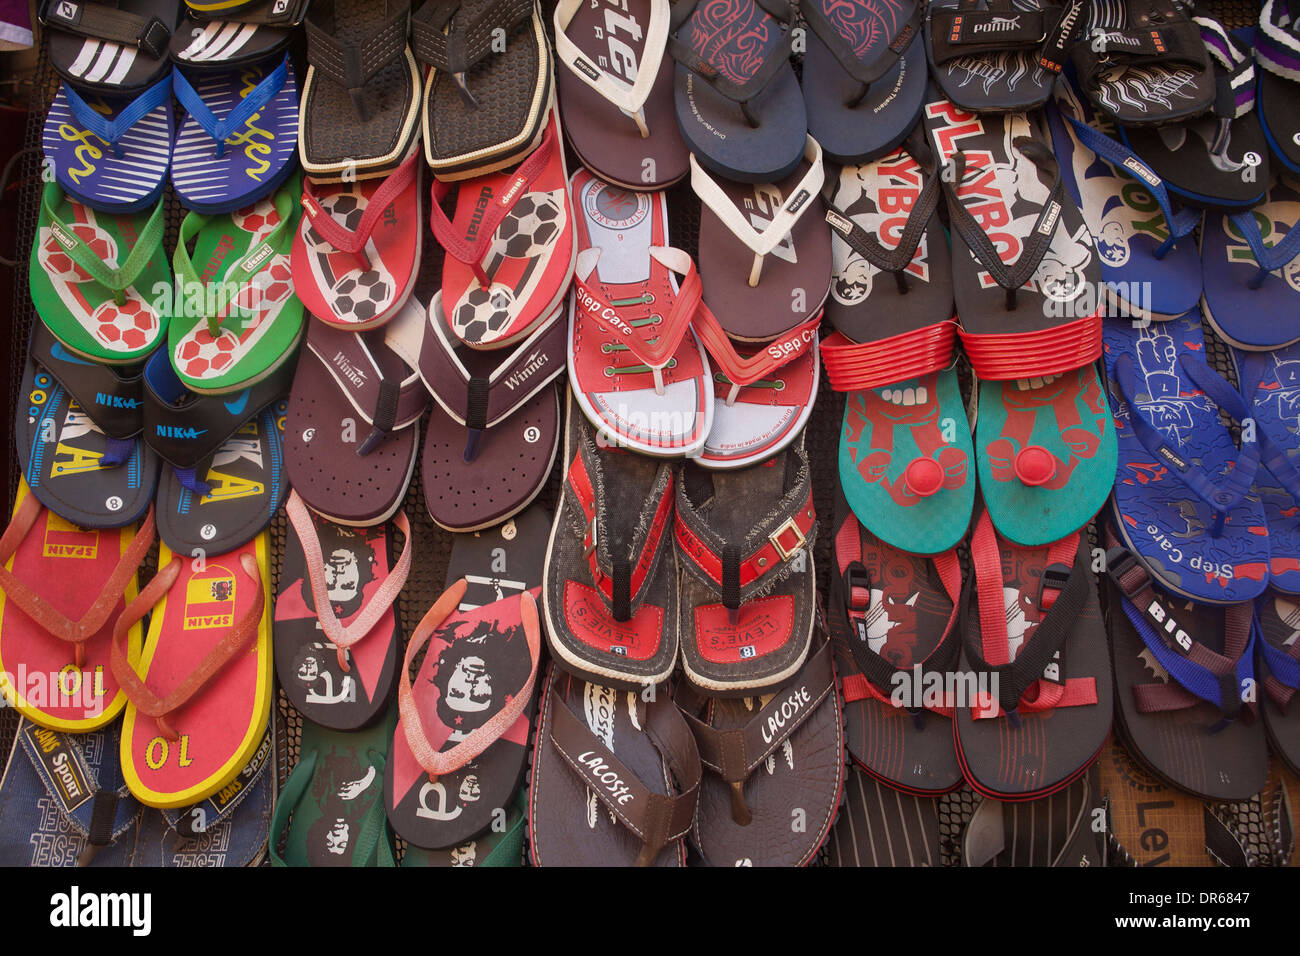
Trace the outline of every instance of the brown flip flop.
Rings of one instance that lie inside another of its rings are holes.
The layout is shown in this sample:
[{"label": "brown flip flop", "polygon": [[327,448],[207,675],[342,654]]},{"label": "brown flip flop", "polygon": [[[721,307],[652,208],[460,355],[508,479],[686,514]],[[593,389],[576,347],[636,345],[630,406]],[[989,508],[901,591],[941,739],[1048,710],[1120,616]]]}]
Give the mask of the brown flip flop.
[{"label": "brown flip flop", "polygon": [[655,688],[639,691],[618,690],[570,676],[553,665],[548,673],[534,746],[528,805],[531,859],[534,866],[685,866],[685,838],[694,820],[701,779],[701,763],[694,737],[670,695]]},{"label": "brown flip flop", "polygon": [[855,767],[848,767],[843,803],[827,843],[827,865],[836,867],[942,867],[938,798],[914,796],[886,786]]},{"label": "brown flip flop", "polygon": [[706,773],[701,786],[692,840],[707,864],[717,866],[803,866],[811,862],[826,839],[836,815],[845,775],[842,716],[829,641],[824,636],[795,678],[769,696],[738,699],[708,699],[683,682],[675,697],[696,739]]}]

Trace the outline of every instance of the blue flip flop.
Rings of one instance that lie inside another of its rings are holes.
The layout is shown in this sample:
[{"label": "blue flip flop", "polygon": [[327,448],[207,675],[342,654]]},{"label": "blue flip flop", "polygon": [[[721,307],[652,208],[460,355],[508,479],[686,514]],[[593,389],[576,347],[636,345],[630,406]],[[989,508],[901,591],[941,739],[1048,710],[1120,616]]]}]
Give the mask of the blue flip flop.
[{"label": "blue flip flop", "polygon": [[1079,207],[1093,237],[1112,312],[1127,317],[1175,318],[1196,308],[1202,289],[1200,256],[1192,234],[1202,218],[1201,210],[1175,209],[1165,182],[1127,147],[1109,135],[1115,128],[1096,114],[1088,100],[1064,80],[1056,85],[1055,96],[1047,111],[1048,123],[1064,186]]},{"label": "blue flip flop", "polygon": [[43,151],[64,191],[79,202],[102,212],[133,212],[152,206],[162,193],[170,162],[174,123],[171,93],[172,81],[168,75],[131,100],[88,94],[90,101],[66,83],[61,86],[47,114],[43,135]]},{"label": "blue flip flop", "polygon": [[292,172],[297,151],[298,119],[298,94],[293,67],[287,57],[277,65],[248,65],[231,72],[205,73],[192,83],[178,69],[172,74],[175,95],[187,114],[180,126],[172,156],[172,182],[183,206],[206,215],[241,210],[274,191]]},{"label": "blue flip flop", "polygon": [[1226,215],[1207,215],[1201,242],[1204,283],[1204,303],[1206,318],[1223,339],[1237,347],[1250,350],[1269,350],[1288,346],[1300,340],[1300,178],[1282,172],[1254,210]]},{"label": "blue flip flop", "polygon": [[1300,594],[1300,343],[1271,353],[1232,351],[1238,381],[1254,421],[1261,454],[1261,466],[1256,475],[1255,488],[1263,503],[1270,544],[1270,582],[1273,590],[1289,594]]},{"label": "blue flip flop", "polygon": [[1153,325],[1109,320],[1104,327],[1103,349],[1119,448],[1119,467],[1112,501],[1121,541],[1165,588],[1193,601],[1220,604],[1252,600],[1268,585],[1270,545],[1262,504],[1251,488],[1260,462],[1261,444],[1244,428],[1240,449],[1219,417],[1222,409],[1240,424],[1252,414],[1238,392],[1206,364],[1204,339],[1198,312]]}]

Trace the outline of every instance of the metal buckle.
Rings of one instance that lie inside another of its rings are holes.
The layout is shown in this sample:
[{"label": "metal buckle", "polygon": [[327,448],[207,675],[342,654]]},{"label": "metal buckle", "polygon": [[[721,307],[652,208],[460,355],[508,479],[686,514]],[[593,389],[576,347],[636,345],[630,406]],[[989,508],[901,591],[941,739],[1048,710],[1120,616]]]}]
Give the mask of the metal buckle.
[{"label": "metal buckle", "polygon": [[597,547],[597,527],[595,514],[588,523],[588,536],[591,544],[584,545],[583,557],[589,559]]},{"label": "metal buckle", "polygon": [[[806,540],[795,521],[795,517],[790,517],[768,536],[770,542],[783,562],[788,561],[792,555],[806,546]],[[779,538],[788,531],[795,535],[797,541],[791,548],[786,548]]]}]

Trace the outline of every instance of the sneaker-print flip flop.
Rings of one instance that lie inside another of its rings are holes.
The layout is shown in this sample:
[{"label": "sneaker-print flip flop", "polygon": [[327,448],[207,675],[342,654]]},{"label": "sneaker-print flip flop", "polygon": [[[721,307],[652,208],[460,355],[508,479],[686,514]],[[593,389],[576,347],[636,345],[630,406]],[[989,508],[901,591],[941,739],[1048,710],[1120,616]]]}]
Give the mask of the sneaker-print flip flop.
[{"label": "sneaker-print flip flop", "polygon": [[38,18],[46,33],[51,65],[59,75],[82,90],[106,93],[136,93],[152,85],[172,66],[167,56],[169,41],[178,21],[181,5],[174,0],[116,0],[112,3],[45,0],[39,6]]},{"label": "sneaker-print flip flop", "polygon": [[554,21],[555,52],[564,69],[557,71],[556,79],[560,106],[566,118],[566,135],[583,164],[605,180],[631,190],[661,190],[683,178],[688,170],[688,153],[675,114],[673,86],[673,60],[665,55],[673,5],[667,0],[629,0],[607,18],[603,7],[578,0],[564,0],[555,6]]},{"label": "sneaker-print flip flop", "polygon": [[289,370],[285,365],[257,384],[228,396],[204,396],[188,391],[175,374],[165,353],[159,350],[146,366],[143,415],[145,442],[164,463],[157,493],[159,536],[173,552],[222,554],[240,547],[267,527],[287,495],[288,483],[284,461],[283,438]]},{"label": "sneaker-print flip flop", "polygon": [[298,130],[297,86],[292,64],[287,55],[279,63],[249,64],[230,72],[196,74],[192,83],[179,68],[172,73],[175,96],[187,114],[178,131],[172,154],[171,179],[178,197],[187,209],[207,214],[234,212],[272,194],[293,172]]},{"label": "sneaker-print flip flop", "polygon": [[579,214],[576,229],[577,259],[573,294],[569,302],[568,368],[574,401],[608,442],[655,456],[691,455],[700,451],[711,431],[715,404],[710,365],[690,325],[701,311],[702,283],[689,255],[669,245],[666,193],[635,193],[610,185],[582,169],[572,179],[572,191]]},{"label": "sneaker-print flip flop", "polygon": [[423,228],[423,203],[417,155],[413,155],[386,178],[327,186],[314,185],[309,177],[303,181],[303,215],[293,245],[291,261],[295,278],[295,290],[307,311],[326,324],[356,332],[380,326],[400,312],[413,290],[421,255]]},{"label": "sneaker-print flip flop", "polygon": [[452,333],[470,347],[487,349],[504,347],[524,337],[551,315],[568,291],[577,248],[558,115],[553,109],[542,143],[513,171],[494,173],[460,182],[454,218],[449,221],[440,204],[453,186],[435,179],[430,206],[430,224],[435,237],[447,252],[442,274],[442,302]]},{"label": "sneaker-print flip flop", "polygon": [[1013,381],[980,383],[975,438],[981,495],[996,529],[1004,538],[1026,547],[1049,544],[1083,528],[1106,503],[1115,480],[1118,453],[1115,427],[1096,365],[1089,364],[1056,376]]},{"label": "sneaker-print flip flop", "polygon": [[968,597],[960,672],[968,675],[963,686],[976,688],[973,700],[958,701],[954,714],[954,734],[958,759],[968,783],[980,794],[1003,800],[1023,801],[1050,795],[1080,777],[1095,760],[1110,731],[1113,695],[1106,636],[1085,536],[1076,533],[1044,547],[1022,548],[1000,540],[986,511],[976,521],[970,544],[976,579]]},{"label": "sneaker-print flip flop", "polygon": [[[155,538],[152,512],[139,525],[107,530],[83,530],[48,510],[20,483],[13,516],[0,541],[0,695],[6,704],[43,727],[80,734],[111,724],[127,703],[120,683],[109,664],[115,624],[137,592],[137,571]],[[133,661],[139,655],[141,630],[134,621],[118,627],[124,655]]]},{"label": "sneaker-print flip flop", "polygon": [[1200,210],[1175,207],[1170,187],[1143,159],[1115,139],[1114,123],[1100,117],[1071,85],[1063,81],[1056,86],[1055,98],[1046,115],[1067,192],[1078,206],[1092,236],[1113,317],[1169,319],[1179,317],[1195,307],[1201,292],[1201,265],[1193,234],[1203,215]]},{"label": "sneaker-print flip flop", "polygon": [[859,163],[892,152],[916,124],[926,95],[927,73],[924,43],[920,40],[924,3],[919,0],[815,0],[800,4],[800,12],[808,24],[801,79],[810,135],[820,143],[828,159],[841,164]]},{"label": "sneaker-print flip flop", "polygon": [[175,371],[187,388],[198,393],[230,394],[257,383],[294,356],[303,325],[303,305],[295,294],[289,254],[297,219],[297,184],[291,181],[271,196],[235,213],[211,216],[191,211],[183,221],[173,258],[179,304],[168,330],[168,348]]},{"label": "sneaker-print flip flop", "polygon": [[958,618],[963,607],[964,576],[955,549],[930,556],[910,554],[887,545],[863,527],[837,493],[835,519],[834,560],[827,617],[844,701],[846,744],[849,755],[867,773],[891,787],[918,795],[936,795],[956,788],[962,781],[951,734],[952,702],[942,693],[925,696],[924,682],[929,674],[944,675],[955,670],[962,636]]},{"label": "sneaker-print flip flop", "polygon": [[391,701],[400,653],[401,634],[393,605],[410,572],[413,538],[405,514],[399,511],[394,523],[403,536],[402,553],[395,563],[391,559],[391,537],[386,527],[352,528],[334,524],[312,513],[294,491],[285,508],[293,528],[285,544],[274,616],[274,648],[278,680],[293,706],[311,722],[339,731],[354,730],[372,723]]},{"label": "sneaker-print flip flop", "polygon": [[[133,795],[145,805],[161,808],[186,807],[214,795],[236,778],[257,750],[266,729],[273,692],[268,535],[263,533],[233,552],[196,558],[174,556],[166,544],[159,546],[159,571],[117,620],[113,633],[111,664],[127,698],[121,745],[122,770]],[[126,654],[126,632],[151,610],[150,625],[138,662]]]},{"label": "sneaker-print flip flop", "polygon": [[193,4],[189,5],[170,41],[170,55],[175,63],[192,71],[214,70],[219,71],[267,60],[287,47],[296,35],[295,27],[300,23],[307,6],[307,0],[259,0],[252,7],[229,11],[220,9],[200,10]]},{"label": "sneaker-print flip flop", "polygon": [[29,489],[47,508],[82,528],[114,528],[139,520],[153,501],[158,478],[158,457],[142,438],[142,385],[138,366],[119,374],[116,367],[98,365],[70,354],[40,323],[36,323],[19,393],[14,423],[14,434],[19,467]]},{"label": "sneaker-print flip flop", "polygon": [[62,85],[46,116],[42,145],[47,162],[53,165],[56,180],[70,197],[95,209],[111,212],[133,212],[153,205],[161,196],[170,163],[173,134],[173,118],[170,77],[165,77],[133,99],[107,98],[90,94],[88,99],[68,84]]},{"label": "sneaker-print flip flop", "polygon": [[1206,364],[1202,327],[1197,313],[1136,329],[1128,320],[1105,323],[1106,370],[1119,453],[1113,500],[1119,540],[1139,559],[1166,590],[1199,602],[1229,604],[1251,600],[1263,592],[1268,580],[1270,545],[1263,506],[1253,488],[1262,452],[1260,441],[1235,442],[1219,416],[1222,410],[1240,423],[1252,414],[1241,396]]},{"label": "sneaker-print flip flop", "polygon": [[32,300],[42,321],[68,350],[98,363],[131,366],[150,355],[169,328],[172,274],[162,247],[165,226],[164,203],[160,201],[152,210],[133,213],[99,213],[67,197],[56,183],[48,183],[43,191],[36,239],[32,251],[29,278]]}]

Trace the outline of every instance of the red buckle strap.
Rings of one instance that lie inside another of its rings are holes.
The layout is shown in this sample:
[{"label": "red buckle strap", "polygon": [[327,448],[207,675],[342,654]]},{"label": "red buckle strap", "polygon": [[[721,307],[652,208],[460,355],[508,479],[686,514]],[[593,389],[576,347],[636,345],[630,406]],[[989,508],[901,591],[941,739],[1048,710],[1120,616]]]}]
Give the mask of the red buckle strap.
[{"label": "red buckle strap", "polygon": [[1101,356],[1102,336],[1101,311],[1095,314],[1050,329],[1019,333],[996,333],[972,334],[959,330],[962,343],[976,375],[981,380],[1010,380],[1064,373],[1095,361]]},{"label": "red buckle strap", "polygon": [[[482,266],[482,260],[500,223],[550,162],[556,146],[556,125],[550,122],[542,142],[533,153],[518,166],[514,176],[504,190],[492,198],[479,225],[475,240],[471,242],[455,232],[453,225],[441,208],[440,202],[451,190],[453,183],[434,180],[431,191],[430,226],[435,236],[448,254],[471,268],[481,285],[486,288],[492,284]],[[472,185],[472,180],[465,185]]]},{"label": "red buckle strap", "polygon": [[947,369],[952,365],[958,325],[955,319],[948,319],[930,326],[872,342],[855,343],[837,331],[821,343],[821,354],[832,389],[839,392],[859,391],[881,387]]},{"label": "red buckle strap", "polygon": [[790,363],[817,344],[817,330],[822,318],[822,313],[768,343],[748,359],[740,355],[712,312],[703,304],[695,316],[694,330],[714,361],[715,366],[735,385],[746,386],[767,376],[777,369]]},{"label": "red buckle strap", "polygon": [[358,266],[367,270],[371,263],[364,250],[384,211],[412,184],[418,172],[418,154],[414,154],[395,170],[372,194],[356,230],[350,230],[322,208],[309,176],[303,180],[302,207],[310,222],[310,229],[336,250],[356,257]]},{"label": "red buckle strap", "polygon": [[[614,600],[614,578],[602,569],[599,562],[596,522],[597,507],[594,498],[594,489],[580,450],[568,470],[567,480],[583,512],[585,523],[583,549],[591,570],[594,584],[607,603],[612,604]],[[641,591],[647,580],[672,510],[674,498],[674,480],[671,474],[652,518],[643,546],[631,571],[629,591],[629,607],[635,607]]]},{"label": "red buckle strap", "polygon": [[[811,490],[807,497],[793,516],[787,518],[767,536],[766,543],[741,560],[739,571],[739,587],[743,589],[779,565],[787,561],[807,545],[807,537],[815,525],[816,517]],[[717,586],[723,587],[723,559],[690,530],[679,512],[675,517],[675,535],[678,545]]]}]

